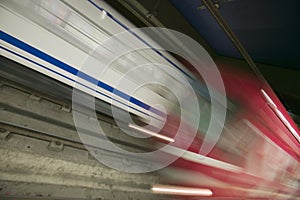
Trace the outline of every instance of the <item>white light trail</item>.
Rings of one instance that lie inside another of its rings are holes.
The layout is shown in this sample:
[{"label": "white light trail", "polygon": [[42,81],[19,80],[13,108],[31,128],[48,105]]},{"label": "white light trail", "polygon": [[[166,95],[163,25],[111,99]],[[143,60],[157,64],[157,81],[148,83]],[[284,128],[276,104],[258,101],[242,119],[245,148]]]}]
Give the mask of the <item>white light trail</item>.
[{"label": "white light trail", "polygon": [[262,88],[261,91],[264,97],[267,101],[270,106],[274,109],[277,109],[277,106],[276,105],[273,101]]},{"label": "white light trail", "polygon": [[129,127],[138,131],[145,133],[154,137],[155,137],[165,140],[169,142],[174,142],[176,141],[172,138],[159,134],[149,130],[133,124],[128,124]]},{"label": "white light trail", "polygon": [[284,124],[289,130],[298,141],[300,144],[300,137],[297,132],[292,126],[282,113],[277,107],[276,105],[263,89],[261,89],[261,91],[263,95],[267,101],[270,106],[278,117]]},{"label": "white light trail", "polygon": [[169,186],[159,185],[155,185],[152,187],[152,191],[155,193],[165,194],[180,195],[198,196],[212,196],[213,193],[212,192],[210,189],[204,189],[194,188],[175,186]]}]

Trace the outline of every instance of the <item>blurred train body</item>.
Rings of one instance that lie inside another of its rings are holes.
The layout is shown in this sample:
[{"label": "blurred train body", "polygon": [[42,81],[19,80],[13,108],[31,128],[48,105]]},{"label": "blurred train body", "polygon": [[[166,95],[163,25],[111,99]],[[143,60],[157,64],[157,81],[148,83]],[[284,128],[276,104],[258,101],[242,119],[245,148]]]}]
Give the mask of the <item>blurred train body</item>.
[{"label": "blurred train body", "polygon": [[[183,156],[172,164],[168,169],[163,170],[163,175],[168,176],[167,184],[185,187],[211,189],[214,197],[240,199],[293,199],[299,197],[299,177],[300,173],[299,158],[299,144],[295,138],[281,120],[271,108],[266,101],[262,94],[261,87],[270,94],[283,113],[285,113],[286,119],[290,119],[279,101],[270,88],[262,83],[250,72],[241,71],[237,68],[229,68],[224,66],[223,75],[227,96],[234,103],[235,107],[232,111],[228,111],[228,116],[221,135],[217,143],[205,158],[199,157],[199,152],[204,142],[209,142],[204,139],[205,133],[199,131],[198,135]],[[171,135],[175,131],[180,121],[172,115],[169,119],[171,123],[162,131]],[[192,195],[191,199],[196,198]],[[182,199],[190,199],[186,197]]]},{"label": "blurred train body", "polygon": [[[1,55],[40,73],[52,78],[72,87],[76,87],[84,92],[121,109],[126,110],[142,119],[152,118],[156,120],[153,126],[165,125],[159,134],[173,138],[180,122],[178,113],[168,115],[166,123],[162,122],[162,114],[167,110],[152,109],[151,105],[157,103],[171,110],[178,106],[170,92],[161,87],[150,85],[144,85],[133,95],[118,85],[118,80],[130,72],[132,66],[143,65],[151,60],[169,67],[165,71],[158,69],[154,71],[148,68],[126,77],[125,83],[140,86],[149,74],[155,74],[156,78],[174,86],[183,97],[185,85],[170,73],[168,69],[174,69],[189,79],[199,77],[189,71],[188,63],[180,62],[165,51],[159,52],[150,48],[155,42],[139,31],[139,38],[134,35],[130,38],[133,42],[142,43],[141,38],[149,42],[142,44],[147,50],[122,56],[119,60],[108,66],[94,66],[94,70],[86,70],[81,68],[92,51],[110,37],[134,27],[131,23],[111,8],[104,2],[95,0],[81,1],[66,0],[62,1],[28,1],[8,0],[1,2],[0,12],[1,24]],[[202,188],[212,190],[211,197],[257,198],[278,199],[295,198],[299,196],[300,164],[300,147],[298,139],[294,132],[299,135],[298,129],[270,87],[266,84],[261,82],[250,72],[238,71],[236,67],[228,67],[220,60],[216,62],[220,69],[225,86],[228,101],[226,121],[221,135],[214,147],[205,157],[199,155],[201,145],[211,142],[205,139],[206,129],[211,115],[210,110],[211,105],[204,93],[197,93],[198,97],[202,104],[199,108],[202,113],[197,135],[185,153],[171,165],[160,171],[166,185],[189,188]],[[114,54],[113,50],[94,59],[99,63],[109,55],[113,58]],[[173,152],[166,152],[171,155],[176,153],[182,147],[180,143],[176,143]],[[101,79],[95,71],[104,69]],[[186,132],[195,128],[185,124]],[[153,143],[165,143],[154,138]],[[181,199],[193,198],[198,195],[192,196]],[[194,117],[192,112],[189,116]]]}]

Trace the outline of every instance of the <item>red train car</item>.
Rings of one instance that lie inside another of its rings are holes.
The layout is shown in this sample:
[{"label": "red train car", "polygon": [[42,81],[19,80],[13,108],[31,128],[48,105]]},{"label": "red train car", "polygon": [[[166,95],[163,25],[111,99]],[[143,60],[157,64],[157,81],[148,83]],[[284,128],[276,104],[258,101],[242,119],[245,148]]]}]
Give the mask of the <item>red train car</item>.
[{"label": "red train car", "polygon": [[[227,98],[232,105],[227,110],[227,118],[220,136],[217,142],[212,149],[207,155],[200,156],[201,146],[210,142],[209,140],[205,139],[205,132],[199,131],[192,143],[187,150],[181,157],[168,167],[162,171],[166,185],[159,185],[152,187],[153,191],[159,193],[174,194],[180,199],[195,199],[195,197],[204,196],[213,198],[260,199],[294,199],[299,198],[300,181],[300,159],[299,130],[282,105],[268,84],[259,80],[253,73],[233,67],[227,67],[224,61],[217,63],[222,69],[222,75],[226,90]],[[173,115],[168,117],[167,123],[161,133],[173,138],[178,129],[180,122],[179,116]],[[174,143],[174,151],[169,154],[175,154],[177,148],[180,149],[182,142]]]}]

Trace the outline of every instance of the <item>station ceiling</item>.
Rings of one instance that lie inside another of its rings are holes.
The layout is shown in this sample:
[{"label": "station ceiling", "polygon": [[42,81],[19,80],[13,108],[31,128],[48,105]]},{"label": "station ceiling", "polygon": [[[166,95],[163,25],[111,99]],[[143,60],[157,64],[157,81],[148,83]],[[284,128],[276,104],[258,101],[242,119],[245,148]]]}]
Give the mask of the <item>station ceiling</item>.
[{"label": "station ceiling", "polygon": [[[222,16],[251,56],[256,62],[298,70],[300,70],[299,48],[300,42],[300,14],[298,10],[300,5],[300,1],[294,0],[278,1],[258,0],[220,0],[214,2]],[[181,1],[183,0],[170,0],[171,3],[196,30],[211,46],[219,55],[236,58],[242,58],[239,52],[219,25],[202,3],[201,1],[197,0]]]}]

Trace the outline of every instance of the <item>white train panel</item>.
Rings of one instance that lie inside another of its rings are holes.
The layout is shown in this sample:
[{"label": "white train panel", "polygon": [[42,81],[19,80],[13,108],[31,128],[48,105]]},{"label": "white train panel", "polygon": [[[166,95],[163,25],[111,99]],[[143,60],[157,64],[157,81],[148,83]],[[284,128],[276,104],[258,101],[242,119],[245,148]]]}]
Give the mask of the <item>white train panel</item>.
[{"label": "white train panel", "polygon": [[[101,79],[103,87],[95,84],[98,79],[93,70],[97,70],[106,67],[104,63],[109,62],[113,56],[119,56],[115,51],[115,45],[105,53],[102,51],[94,53],[96,64],[93,68],[81,69],[81,67],[88,57],[90,52],[98,46],[110,36],[134,27],[130,22],[121,16],[107,5],[101,1],[101,8],[95,1],[54,1],[50,3],[47,1],[1,1],[0,16],[3,22],[0,25],[1,31],[1,54],[44,74],[67,84],[73,87],[75,81],[79,81],[81,85],[80,89],[105,101],[111,103],[112,89],[116,89],[119,80],[135,66],[143,64],[159,63],[164,65],[165,69],[152,71],[153,74],[159,79],[178,88],[179,94],[185,88],[180,81],[172,76],[169,72],[171,70],[176,70],[184,72],[187,76],[192,76],[182,69],[182,65],[164,52],[162,57],[156,51],[148,48],[157,45],[142,33],[138,32],[140,38],[133,34],[129,35],[126,42],[120,41],[120,46],[129,45],[142,47],[149,49],[124,55],[124,58],[118,60],[107,68]],[[174,107],[173,103],[159,95],[146,84],[133,94],[132,91],[120,91],[125,94],[125,99],[121,96],[115,97],[119,102],[113,102],[113,104],[127,110],[127,98],[133,98],[138,100],[130,105],[135,109],[130,109],[130,112],[146,118],[146,113],[160,119],[159,112],[154,113],[149,112],[149,106],[159,103],[168,109]],[[137,77],[133,74],[126,77],[127,85],[132,85],[132,87],[139,87],[147,78],[148,74],[145,68],[145,74],[139,73]],[[85,77],[77,78],[77,72],[83,72]],[[92,90],[96,88],[97,94]]]}]

